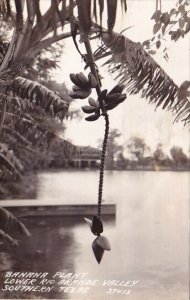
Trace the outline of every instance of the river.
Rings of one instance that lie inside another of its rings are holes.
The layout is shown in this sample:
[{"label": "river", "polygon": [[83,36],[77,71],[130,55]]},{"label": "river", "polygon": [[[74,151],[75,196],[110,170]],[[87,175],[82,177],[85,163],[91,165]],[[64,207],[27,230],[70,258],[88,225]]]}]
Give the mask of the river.
[{"label": "river", "polygon": [[[97,264],[91,248],[94,237],[85,221],[79,218],[68,218],[56,220],[27,220],[27,226],[31,229],[33,236],[30,242],[23,241],[22,245],[14,249],[10,247],[0,251],[0,265],[1,271],[13,270],[19,271],[48,272],[52,274],[59,272],[82,273],[85,278],[91,280],[96,280],[95,284],[90,287],[86,294],[80,294],[72,292],[48,292],[44,297],[54,299],[80,299],[89,300],[111,299],[120,300],[124,299],[135,300],[189,300],[189,234],[188,230],[189,224],[189,218],[190,178],[188,172],[154,172],[132,171],[107,171],[105,175],[104,196],[104,201],[117,203],[116,218],[104,221],[104,235],[110,240],[112,251],[105,251],[102,262]],[[43,173],[39,174],[39,183],[38,198],[48,201],[61,200],[65,203],[97,203],[98,171],[61,171],[59,172]],[[106,280],[115,280],[116,286],[104,286]],[[11,293],[4,292],[1,297],[12,299]],[[127,280],[135,284],[129,289],[126,284]],[[17,297],[23,298],[24,294],[16,293]]]}]

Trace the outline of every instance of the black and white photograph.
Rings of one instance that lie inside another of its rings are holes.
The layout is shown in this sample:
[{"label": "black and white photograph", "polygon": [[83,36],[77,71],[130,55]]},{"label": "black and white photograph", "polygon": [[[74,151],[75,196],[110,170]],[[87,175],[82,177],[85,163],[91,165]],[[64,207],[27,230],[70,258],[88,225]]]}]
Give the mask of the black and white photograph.
[{"label": "black and white photograph", "polygon": [[189,267],[190,163],[190,0],[0,0],[0,299],[122,300],[189,300]]}]

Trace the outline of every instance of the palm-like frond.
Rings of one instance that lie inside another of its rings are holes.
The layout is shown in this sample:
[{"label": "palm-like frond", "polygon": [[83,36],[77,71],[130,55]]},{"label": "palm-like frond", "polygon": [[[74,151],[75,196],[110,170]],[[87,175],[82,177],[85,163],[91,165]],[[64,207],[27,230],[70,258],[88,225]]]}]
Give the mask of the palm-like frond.
[{"label": "palm-like frond", "polygon": [[[58,123],[55,119],[44,114],[41,108],[37,110],[27,104],[20,108],[20,103],[12,99],[12,101],[8,101],[8,106],[5,118],[5,123],[3,126],[1,139],[4,144],[0,144],[0,178],[4,183],[4,181],[16,179],[28,171],[38,168],[43,165],[48,166],[51,162],[53,158],[60,157],[63,162],[78,152],[78,148],[70,143],[59,137],[59,132],[63,129],[62,122]],[[23,100],[23,104],[26,104],[26,100]],[[33,162],[31,167],[31,161]]]},{"label": "palm-like frond", "polygon": [[17,243],[14,238],[11,237],[8,233],[13,230],[17,230],[22,234],[28,237],[32,235],[30,233],[28,230],[22,222],[20,221],[9,212],[8,210],[1,207],[0,208],[0,236],[1,236],[7,239],[15,244],[17,244]]},{"label": "palm-like frond", "polygon": [[10,236],[10,235],[6,233],[2,230],[0,228],[0,239],[4,239],[9,242],[10,242],[14,245],[18,245],[18,240],[16,240]]},{"label": "palm-like frond", "polygon": [[8,210],[1,207],[0,208],[0,229],[2,229],[4,231],[10,231],[8,230],[12,228],[10,227],[14,227],[16,226],[22,234],[25,234],[26,236],[30,236],[30,234],[29,232],[24,225],[24,224],[14,217]]},{"label": "palm-like frond", "polygon": [[42,108],[48,113],[53,116],[57,116],[63,118],[67,113],[69,105],[68,100],[63,99],[57,94],[41,84],[38,83],[31,80],[20,77],[17,77],[13,82],[11,88],[15,94],[22,98],[22,99],[26,99],[30,101],[31,103],[41,107]]},{"label": "palm-like frond", "polygon": [[[69,96],[67,97],[66,93],[61,96],[44,86],[40,84],[18,76],[12,83],[12,84],[7,92],[6,101],[6,110],[4,113],[4,121],[2,125],[2,131],[1,140],[3,144],[0,145],[0,177],[2,181],[12,180],[20,178],[23,173],[31,169],[31,160],[33,164],[32,168],[36,168],[41,165],[50,163],[53,157],[60,155],[63,160],[67,158],[77,151],[76,147],[69,143],[58,137],[58,134],[63,128],[62,120],[67,114],[69,103]],[[0,113],[2,113],[4,107],[0,100]]]},{"label": "palm-like frond", "polygon": [[[1,179],[5,179],[2,176],[4,176],[4,173],[6,173],[5,176],[9,175],[10,177],[15,178],[15,175],[18,179],[19,178],[21,177],[21,173],[23,169],[23,166],[12,150],[9,150],[6,144],[0,143],[0,162],[1,168],[0,166],[1,174]],[[8,172],[2,172],[2,169],[6,170]]]},{"label": "palm-like frond", "polygon": [[162,106],[162,108],[172,110],[176,115],[175,120],[181,120],[186,123],[190,123],[190,104],[188,88],[190,84],[189,82],[185,82],[179,88],[174,82],[150,55],[145,51],[140,43],[136,43],[124,36],[113,32],[111,35],[106,32],[102,33],[102,40],[104,44],[96,51],[95,56],[97,60],[102,57],[111,56],[104,65],[108,66],[110,73],[117,73],[116,77],[120,83],[125,84],[127,90],[129,94],[136,94],[141,92],[142,97],[147,98],[149,102],[155,104],[157,107]]},{"label": "palm-like frond", "polygon": [[[120,2],[123,10],[126,11],[127,9],[127,0],[122,0],[118,1],[114,0],[76,0],[76,2],[72,0],[63,0],[51,1],[49,9],[43,16],[40,8],[40,0],[28,0],[24,1],[20,0],[15,0],[11,3],[11,0],[1,0],[0,5],[0,13],[3,17],[7,18],[13,15],[11,4],[14,3],[16,11],[16,26],[19,32],[24,28],[23,15],[23,8],[26,1],[28,20],[31,26],[36,18],[37,28],[40,24],[42,30],[43,29],[47,30],[49,26],[56,34],[57,26],[58,21],[63,26],[66,21],[74,14],[74,9],[77,5],[79,20],[81,27],[85,32],[89,32],[91,27],[91,22],[94,16],[97,22],[98,16],[101,24],[102,16],[103,12],[107,9],[107,18],[108,30],[112,30],[114,26],[115,22],[117,7],[117,3]],[[49,13],[51,13],[51,19],[49,14]]]}]

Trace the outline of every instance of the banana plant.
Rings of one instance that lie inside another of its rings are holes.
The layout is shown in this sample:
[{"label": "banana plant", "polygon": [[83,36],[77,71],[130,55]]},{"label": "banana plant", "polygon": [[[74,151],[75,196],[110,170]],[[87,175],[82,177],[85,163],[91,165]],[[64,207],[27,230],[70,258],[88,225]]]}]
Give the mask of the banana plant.
[{"label": "banana plant", "polygon": [[[96,121],[102,116],[105,120],[105,133],[102,151],[97,216],[101,220],[101,207],[105,156],[107,140],[109,132],[109,121],[108,112],[125,100],[126,96],[123,92],[124,87],[128,94],[141,93],[148,101],[171,111],[175,113],[175,120],[183,120],[185,124],[190,122],[189,88],[189,81],[184,82],[179,88],[156,62],[140,43],[136,43],[124,36],[113,31],[116,18],[117,7],[120,2],[124,11],[127,11],[127,0],[118,1],[108,0],[68,0],[62,0],[52,1],[46,11],[42,12],[40,8],[40,1],[32,0],[0,0],[0,16],[12,23],[14,28],[11,40],[4,52],[0,44],[0,88],[1,92],[0,103],[0,139],[10,117],[14,120],[14,111],[7,111],[10,105],[10,93],[16,93],[11,99],[12,105],[21,111],[30,106],[40,116],[39,120],[29,118],[25,116],[22,121],[29,127],[30,120],[34,129],[34,123],[42,120],[44,111],[58,119],[63,117],[68,106],[62,99],[36,84],[36,89],[33,83],[21,78],[25,65],[43,49],[60,40],[72,37],[76,47],[85,63],[85,67],[90,69],[88,77],[84,77],[83,74],[77,73],[70,76],[74,84],[72,94],[73,98],[88,98],[89,105],[82,106],[83,111],[88,114],[86,121]],[[117,76],[118,83],[112,90],[102,89],[99,73],[95,63],[98,59],[109,56],[107,63],[110,71]],[[90,39],[92,33],[102,40],[100,48],[93,54]],[[85,44],[86,54],[81,53],[76,40],[77,35],[81,36],[80,41]],[[107,29],[102,28],[102,16],[107,12]],[[92,89],[96,90],[98,99],[93,99],[90,95]],[[156,9],[161,9],[161,1],[156,0]],[[71,26],[68,32],[57,30],[66,27]],[[15,137],[18,138],[23,135],[19,132],[20,136]],[[24,13],[26,7],[26,18]],[[17,121],[12,122],[19,125]],[[38,138],[42,138],[42,133]]]},{"label": "banana plant", "polygon": [[[105,120],[105,133],[102,148],[99,183],[98,195],[97,216],[94,216],[92,221],[88,220],[87,223],[90,224],[91,230],[94,234],[99,236],[103,231],[103,225],[101,221],[101,211],[105,160],[107,143],[109,131],[109,118],[108,111],[114,108],[126,99],[126,94],[122,94],[124,87],[129,95],[140,93],[151,103],[155,103],[156,107],[163,106],[163,109],[169,109],[176,114],[175,120],[182,120],[185,124],[190,122],[190,105],[189,98],[190,94],[188,90],[190,86],[190,82],[185,81],[179,88],[173,81],[156,62],[147,51],[145,51],[141,43],[135,43],[123,35],[114,32],[115,14],[109,15],[110,6],[108,4],[108,29],[104,29],[100,26],[92,22],[91,17],[91,1],[81,1],[77,1],[78,15],[78,25],[80,37],[80,41],[84,43],[86,53],[82,55],[77,46],[78,51],[86,63],[86,70],[89,66],[90,71],[87,78],[83,73],[70,74],[70,80],[74,83],[73,90],[71,94],[72,98],[84,99],[88,97],[89,105],[82,106],[83,112],[90,115],[84,119],[88,121],[97,121],[101,115]],[[110,92],[106,89],[101,90],[101,82],[98,70],[94,61],[107,56],[112,56],[105,64],[109,66],[110,74],[118,73],[116,78],[120,84],[116,85]],[[91,44],[89,36],[92,28],[100,32],[100,36],[102,43],[95,53],[92,52]],[[92,246],[96,259],[100,263],[103,253],[107,249],[100,250],[96,239]],[[95,88],[97,93],[97,100],[90,97],[92,87]],[[97,226],[98,223],[102,229],[96,232],[92,230],[93,226]],[[116,10],[117,4],[112,2],[112,9]],[[156,1],[156,7],[161,6],[161,2]]]},{"label": "banana plant", "polygon": [[[101,160],[99,178],[98,196],[97,211],[97,215],[93,216],[92,221],[85,219],[90,226],[92,233],[98,237],[92,242],[92,248],[97,262],[100,263],[105,250],[110,250],[111,248],[109,242],[106,237],[101,235],[103,231],[103,224],[101,218],[101,213],[103,189],[104,173],[105,160],[107,144],[109,132],[109,118],[108,111],[113,109],[126,99],[126,94],[122,94],[124,86],[116,85],[109,93],[107,89],[101,89],[101,81],[93,53],[89,36],[92,27],[91,12],[91,0],[77,0],[78,18],[78,27],[80,36],[80,40],[84,45],[87,52],[83,56],[77,46],[78,51],[86,63],[86,69],[88,66],[90,70],[87,78],[82,72],[74,74],[70,74],[70,79],[74,84],[71,96],[74,98],[85,99],[90,95],[93,88],[96,90],[97,96],[96,100],[91,97],[88,99],[89,105],[82,106],[83,113],[90,114],[85,119],[88,121],[97,121],[101,115],[105,121],[105,129],[104,138],[102,146]],[[107,1],[108,17],[108,30],[110,36],[112,33],[116,18],[117,5],[117,1]],[[103,5],[100,11],[100,20],[102,20]],[[121,1],[125,9],[126,11],[126,1]],[[96,13],[96,6],[95,11]]]}]

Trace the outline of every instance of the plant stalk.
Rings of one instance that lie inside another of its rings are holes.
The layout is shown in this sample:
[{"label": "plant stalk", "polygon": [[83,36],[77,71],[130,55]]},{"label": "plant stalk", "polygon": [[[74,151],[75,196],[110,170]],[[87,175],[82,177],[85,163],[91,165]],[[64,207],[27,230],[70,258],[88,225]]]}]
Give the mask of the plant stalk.
[{"label": "plant stalk", "polygon": [[101,219],[101,215],[102,199],[103,190],[104,176],[105,160],[107,147],[107,143],[109,134],[109,116],[106,112],[104,115],[105,121],[105,131],[103,143],[102,147],[101,160],[100,168],[99,179],[98,197],[98,205],[97,214],[99,219]]},{"label": "plant stalk", "polygon": [[97,83],[96,90],[98,96],[101,92],[100,81],[99,76],[97,71],[95,62],[94,57],[92,50],[92,48],[90,42],[89,37],[87,36],[84,42],[87,54],[87,63],[89,66],[92,73],[95,77],[97,81]]},{"label": "plant stalk", "polygon": [[[105,119],[105,131],[104,138],[102,146],[101,159],[100,169],[99,178],[98,196],[98,200],[97,215],[100,220],[101,218],[102,198],[103,192],[104,174],[105,160],[109,131],[109,117],[107,113],[103,111],[103,106],[102,109],[103,115]],[[87,56],[87,64],[89,65],[91,72],[95,77],[97,81],[96,91],[98,96],[99,96],[101,92],[101,88],[100,81],[93,54],[89,36],[86,36],[84,42],[86,50]],[[101,104],[100,102],[100,108],[102,105]]]}]

